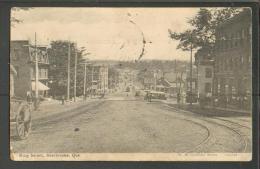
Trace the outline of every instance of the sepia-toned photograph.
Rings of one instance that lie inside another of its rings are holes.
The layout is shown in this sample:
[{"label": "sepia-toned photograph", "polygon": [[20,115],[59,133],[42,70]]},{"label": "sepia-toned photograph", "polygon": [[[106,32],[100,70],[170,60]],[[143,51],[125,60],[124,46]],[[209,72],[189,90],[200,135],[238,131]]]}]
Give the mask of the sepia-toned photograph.
[{"label": "sepia-toned photograph", "polygon": [[250,8],[242,7],[143,7],[13,7],[11,11],[10,44],[10,158],[15,161],[248,161],[252,160],[252,12]]}]

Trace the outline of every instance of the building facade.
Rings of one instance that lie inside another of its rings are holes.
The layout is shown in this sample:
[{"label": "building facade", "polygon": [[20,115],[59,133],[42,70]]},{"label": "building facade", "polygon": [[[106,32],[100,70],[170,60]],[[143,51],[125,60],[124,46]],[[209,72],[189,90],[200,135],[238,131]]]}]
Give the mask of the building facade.
[{"label": "building facade", "polygon": [[206,98],[211,99],[213,92],[213,84],[214,68],[214,61],[209,51],[203,51],[199,50],[195,55],[195,65],[197,66],[197,70],[198,88],[198,96],[199,100],[202,100]]},{"label": "building facade", "polygon": [[48,95],[47,94],[48,89],[49,91],[48,84],[48,72],[49,62],[48,58],[47,47],[37,47],[37,50],[35,50],[35,46],[31,45],[28,40],[17,40],[15,41],[11,41],[10,46],[10,60],[17,73],[16,77],[15,78],[14,88],[14,92],[16,96],[25,98],[26,97],[28,92],[30,92],[34,93],[35,91],[35,75],[36,77],[35,68],[35,63],[36,51],[37,51],[38,65],[38,87],[39,95],[43,97]]},{"label": "building facade", "polygon": [[225,107],[244,109],[251,109],[252,83],[252,76],[251,67],[252,63],[251,40],[252,36],[251,15],[251,11],[246,9],[241,12],[223,23],[217,28],[216,33],[215,59],[214,70],[214,85],[213,90],[214,100],[214,104],[218,106]]},{"label": "building facade", "polygon": [[93,73],[92,71],[93,76],[91,88],[92,92],[97,94],[100,93],[106,93],[108,89],[108,66],[104,65],[92,65],[92,69]]}]

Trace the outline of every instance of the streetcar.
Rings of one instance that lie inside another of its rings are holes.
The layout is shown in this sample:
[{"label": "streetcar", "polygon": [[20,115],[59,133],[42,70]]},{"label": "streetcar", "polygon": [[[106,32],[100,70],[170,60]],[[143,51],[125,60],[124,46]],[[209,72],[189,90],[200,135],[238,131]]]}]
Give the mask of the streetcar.
[{"label": "streetcar", "polygon": [[154,99],[165,100],[167,99],[166,94],[167,93],[163,92],[155,91],[145,90],[146,94],[144,98],[144,100]]}]

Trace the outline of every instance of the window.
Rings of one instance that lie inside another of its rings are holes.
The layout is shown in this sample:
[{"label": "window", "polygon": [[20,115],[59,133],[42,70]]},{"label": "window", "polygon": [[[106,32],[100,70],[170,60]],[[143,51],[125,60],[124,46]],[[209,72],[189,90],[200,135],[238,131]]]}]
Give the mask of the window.
[{"label": "window", "polygon": [[211,78],[212,76],[212,72],[211,68],[206,68],[205,71],[205,77],[207,78]]},{"label": "window", "polygon": [[211,93],[211,83],[205,83],[205,93]]}]

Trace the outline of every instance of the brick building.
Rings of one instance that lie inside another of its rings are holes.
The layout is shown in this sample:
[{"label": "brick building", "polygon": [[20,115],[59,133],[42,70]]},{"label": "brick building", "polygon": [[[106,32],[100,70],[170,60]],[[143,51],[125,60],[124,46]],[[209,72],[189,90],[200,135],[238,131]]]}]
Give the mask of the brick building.
[{"label": "brick building", "polygon": [[251,68],[252,63],[251,42],[252,35],[251,18],[251,11],[248,9],[244,9],[244,10],[230,19],[219,25],[216,31],[215,61],[214,68],[214,84],[213,91],[214,101],[215,105],[221,106],[221,107],[249,109],[251,108],[252,81],[251,79],[252,75]]},{"label": "brick building", "polygon": [[[28,40],[14,40],[16,41],[11,41],[10,46],[10,61],[17,73],[15,78],[14,89],[15,96],[26,98],[27,92],[31,92],[34,93],[35,89],[35,51],[36,51],[34,46],[30,44]],[[47,91],[49,90],[48,85],[48,71],[49,63],[47,51],[47,47],[37,47],[38,65],[39,71],[39,80],[38,85],[39,95],[43,97],[47,95]]]}]

